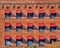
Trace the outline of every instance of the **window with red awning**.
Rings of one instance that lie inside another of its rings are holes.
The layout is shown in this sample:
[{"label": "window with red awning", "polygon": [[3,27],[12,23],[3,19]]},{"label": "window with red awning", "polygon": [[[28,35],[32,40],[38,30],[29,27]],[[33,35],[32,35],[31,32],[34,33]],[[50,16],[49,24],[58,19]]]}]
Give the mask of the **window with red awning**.
[{"label": "window with red awning", "polygon": [[27,13],[33,13],[33,10],[27,10]]},{"label": "window with red awning", "polygon": [[16,23],[16,26],[22,26],[22,24],[20,23]]},{"label": "window with red awning", "polygon": [[50,13],[56,13],[56,12],[53,8],[52,10],[51,8]]},{"label": "window with red awning", "polygon": [[27,26],[30,27],[34,26],[33,23],[28,23]]},{"label": "window with red awning", "polygon": [[10,10],[5,10],[5,14],[6,12],[7,14],[11,12]]},{"label": "window with red awning", "polygon": [[11,26],[11,24],[9,23],[5,23],[5,26]]},{"label": "window with red awning", "polygon": [[43,36],[39,36],[39,40],[45,40],[45,37]]},{"label": "window with red awning", "polygon": [[22,36],[18,35],[17,34],[16,39],[17,39],[21,40],[22,38]]},{"label": "window with red awning", "polygon": [[43,23],[38,23],[38,26],[41,27],[45,26],[45,24]]},{"label": "window with red awning", "polygon": [[29,40],[33,40],[33,35],[32,37],[31,35],[26,38]]},{"label": "window with red awning", "polygon": [[11,37],[9,35],[5,35],[4,38],[5,39],[9,40]]},{"label": "window with red awning", "polygon": [[22,13],[22,10],[16,10],[16,13]]},{"label": "window with red awning", "polygon": [[54,35],[50,36],[50,39],[56,39],[56,36],[52,36]]},{"label": "window with red awning", "polygon": [[56,25],[56,23],[50,23],[50,27],[55,27]]},{"label": "window with red awning", "polygon": [[42,9],[38,11],[40,12],[38,13],[42,13],[46,12]]}]

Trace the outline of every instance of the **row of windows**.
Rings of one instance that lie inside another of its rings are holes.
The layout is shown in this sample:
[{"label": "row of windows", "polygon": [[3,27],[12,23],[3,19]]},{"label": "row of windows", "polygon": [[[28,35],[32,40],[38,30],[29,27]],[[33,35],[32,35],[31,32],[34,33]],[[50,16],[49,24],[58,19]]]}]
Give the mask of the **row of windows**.
[{"label": "row of windows", "polygon": [[[41,13],[37,16],[33,14],[35,13],[29,13],[27,14],[27,18],[32,19],[30,18],[37,17],[41,19],[43,19],[45,17],[49,17],[49,16],[46,16],[45,13]],[[26,16],[21,13],[19,15],[17,12],[16,17],[18,19],[19,19],[23,17],[26,17]],[[58,17],[56,13],[52,13],[51,15],[50,13],[50,17],[51,19],[55,19],[53,18]],[[13,16],[10,14],[5,14],[5,18],[8,19]]]},{"label": "row of windows", "polygon": [[[34,24],[30,23],[27,24],[27,28],[24,27],[21,23],[17,23],[16,26],[16,31],[19,32],[22,30],[27,30],[28,32],[32,32],[34,30],[39,30],[40,32],[44,32],[44,30],[49,30],[49,28],[51,32],[55,32],[56,30],[60,30],[59,26],[58,28],[57,25],[55,23],[51,23],[50,26],[50,28],[46,27],[44,23],[40,23],[38,24],[38,28],[35,27]],[[5,31],[8,32],[14,28],[15,31],[15,28],[13,27],[12,26],[10,23],[6,23],[5,26]]]},{"label": "row of windows", "polygon": [[[47,43],[47,39],[43,36],[39,36],[38,39],[38,41],[34,41],[37,39],[34,39],[34,37],[30,35],[30,36],[27,37],[27,41],[21,36],[16,36],[16,41],[12,41],[14,40],[9,36],[5,36],[5,44],[6,46],[10,46],[12,42],[15,42],[16,44],[16,46],[21,46],[23,42],[24,44],[24,42],[27,43],[27,46],[32,46],[34,42],[35,42],[41,46],[45,44],[43,43]],[[50,44],[56,42],[57,42],[57,40],[56,36],[50,36],[50,41],[49,42]]]}]

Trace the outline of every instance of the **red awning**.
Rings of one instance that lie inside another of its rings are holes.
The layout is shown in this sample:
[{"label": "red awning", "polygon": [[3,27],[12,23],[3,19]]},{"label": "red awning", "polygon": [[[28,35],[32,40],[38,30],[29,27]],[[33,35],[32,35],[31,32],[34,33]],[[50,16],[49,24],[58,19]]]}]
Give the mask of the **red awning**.
[{"label": "red awning", "polygon": [[5,39],[9,39],[12,38],[8,35],[5,35],[4,38]]},{"label": "red awning", "polygon": [[5,26],[10,26],[12,24],[8,23],[5,23]]},{"label": "red awning", "polygon": [[21,13],[23,11],[21,10],[16,10],[16,13]]},{"label": "red awning", "polygon": [[28,36],[27,38],[28,40],[32,40],[33,38],[33,36]]},{"label": "red awning", "polygon": [[52,23],[51,22],[50,27],[53,27],[57,25],[54,23]]},{"label": "red awning", "polygon": [[53,8],[52,10],[51,8],[50,13],[56,13],[56,12]]},{"label": "red awning", "polygon": [[40,12],[38,13],[42,13],[46,12],[42,9],[38,11]]},{"label": "red awning", "polygon": [[22,26],[22,24],[20,23],[16,23],[16,26]]},{"label": "red awning", "polygon": [[26,25],[32,27],[34,25],[31,23],[29,23]]},{"label": "red awning", "polygon": [[39,40],[44,40],[46,38],[43,36],[39,36]]},{"label": "red awning", "polygon": [[44,23],[41,23],[37,24],[41,27],[46,25]]},{"label": "red awning", "polygon": [[5,13],[10,13],[10,10],[5,10]]},{"label": "red awning", "polygon": [[16,39],[22,39],[22,36],[18,35],[17,34]]},{"label": "red awning", "polygon": [[56,36],[50,36],[50,39],[56,39]]},{"label": "red awning", "polygon": [[27,13],[33,13],[33,10],[27,10]]}]

